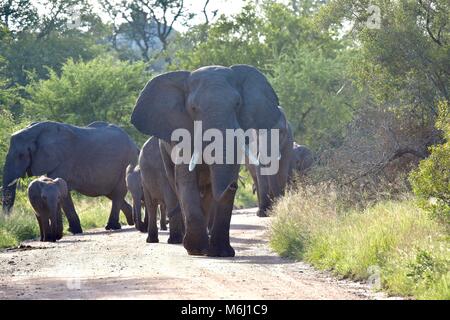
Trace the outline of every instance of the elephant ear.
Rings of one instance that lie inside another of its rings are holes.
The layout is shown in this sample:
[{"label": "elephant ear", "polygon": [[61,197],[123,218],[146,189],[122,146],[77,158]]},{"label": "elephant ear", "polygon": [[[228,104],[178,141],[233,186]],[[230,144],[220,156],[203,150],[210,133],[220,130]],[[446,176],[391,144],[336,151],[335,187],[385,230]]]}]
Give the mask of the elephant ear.
[{"label": "elephant ear", "polygon": [[279,101],[277,96],[267,79],[261,72],[254,67],[247,65],[234,65],[230,67],[235,73],[239,89],[243,100],[243,104],[239,112],[239,121],[241,126],[244,130],[251,128],[258,129],[271,128],[278,122],[281,113],[278,107]]},{"label": "elephant ear", "polygon": [[64,180],[60,178],[56,178],[54,181],[58,186],[60,190],[60,193],[62,198],[66,198],[68,195],[68,188],[66,183],[65,180]]},{"label": "elephant ear", "polygon": [[145,134],[155,136],[169,142],[173,131],[178,128],[184,128],[192,131],[192,122],[185,108],[185,103],[186,81],[191,73],[187,71],[179,71],[162,74],[156,77],[147,83],[137,100],[131,119],[131,123],[141,132]]},{"label": "elephant ear", "polygon": [[49,173],[55,169],[64,161],[67,156],[65,151],[73,145],[73,142],[76,138],[75,134],[70,126],[53,122],[42,122],[30,128],[33,132],[32,138],[34,146],[31,153],[31,171],[32,175],[37,176]]}]

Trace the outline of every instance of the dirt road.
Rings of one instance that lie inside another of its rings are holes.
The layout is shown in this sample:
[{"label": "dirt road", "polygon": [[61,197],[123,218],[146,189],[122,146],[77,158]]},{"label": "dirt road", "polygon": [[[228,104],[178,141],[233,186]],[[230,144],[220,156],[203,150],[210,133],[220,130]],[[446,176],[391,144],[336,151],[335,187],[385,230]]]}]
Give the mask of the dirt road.
[{"label": "dirt road", "polygon": [[114,232],[109,232],[99,229],[77,236],[67,236],[57,243],[43,243],[36,241],[28,241],[23,244],[25,248],[0,252],[0,299],[184,299],[363,299],[384,298],[380,294],[376,295],[364,285],[345,281],[340,281],[326,274],[314,270],[306,264],[283,259],[270,251],[267,242],[267,226],[270,222],[270,218],[257,218],[254,210],[236,211],[232,219],[231,240],[236,252],[236,258],[213,258],[188,256],[182,245],[167,245],[167,231],[160,231],[160,244],[145,244],[146,235],[138,232],[130,227]]}]

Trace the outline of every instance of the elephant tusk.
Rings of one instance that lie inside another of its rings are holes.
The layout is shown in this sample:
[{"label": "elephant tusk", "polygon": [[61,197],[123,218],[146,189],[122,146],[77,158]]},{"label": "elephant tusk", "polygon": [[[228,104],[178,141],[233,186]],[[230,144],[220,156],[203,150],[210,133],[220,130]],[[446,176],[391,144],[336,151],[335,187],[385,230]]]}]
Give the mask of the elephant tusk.
[{"label": "elephant tusk", "polygon": [[245,144],[241,147],[243,147],[245,154],[249,159],[251,164],[258,165],[260,164],[259,160],[259,156],[257,157],[252,153],[248,145],[246,144]]},{"label": "elephant tusk", "polygon": [[10,184],[9,183],[7,187],[11,187],[12,185],[16,184],[19,179],[18,178],[14,179]]},{"label": "elephant tusk", "polygon": [[195,168],[195,167],[198,162],[200,156],[200,152],[199,152],[195,150],[194,149],[194,153],[191,158],[189,165],[189,171],[192,172]]}]

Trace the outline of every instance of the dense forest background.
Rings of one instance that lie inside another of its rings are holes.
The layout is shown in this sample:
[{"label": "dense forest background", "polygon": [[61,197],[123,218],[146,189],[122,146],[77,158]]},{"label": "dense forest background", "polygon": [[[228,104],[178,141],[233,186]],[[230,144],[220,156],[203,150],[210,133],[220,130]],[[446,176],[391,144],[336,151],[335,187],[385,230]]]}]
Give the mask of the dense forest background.
[{"label": "dense forest background", "polygon": [[[202,66],[216,64],[226,66],[243,63],[256,66],[269,78],[292,125],[296,142],[309,146],[315,153],[315,165],[300,185],[321,186],[319,191],[302,190],[288,198],[276,208],[293,212],[311,204],[304,212],[328,212],[330,198],[335,199],[333,212],[346,208],[364,208],[385,200],[403,201],[407,195],[409,203],[373,210],[378,218],[369,221],[353,219],[362,229],[374,223],[383,235],[404,233],[378,228],[385,221],[391,221],[379,211],[402,214],[412,223],[419,220],[408,215],[420,207],[440,225],[426,226],[445,250],[438,254],[430,247],[412,255],[408,261],[418,268],[410,272],[403,256],[399,275],[386,282],[392,285],[402,283],[392,291],[421,296],[449,297],[448,239],[450,216],[450,118],[449,106],[450,74],[450,4],[448,0],[332,0],[246,1],[240,12],[234,15],[224,15],[219,11],[209,9],[211,1],[205,0],[202,11],[192,13],[183,0],[53,0],[0,0],[0,168],[4,161],[11,133],[35,121],[49,120],[85,125],[96,120],[105,120],[122,126],[140,145],[147,139],[131,126],[129,119],[138,94],[148,80],[162,72],[182,69],[192,70]],[[288,218],[280,222],[280,236],[273,245],[280,253],[303,257],[306,246],[298,236],[303,230],[287,227],[300,224]],[[398,249],[390,240],[389,244],[373,252],[373,259],[383,266],[385,248]],[[366,260],[361,271],[341,271],[342,275],[368,277]],[[336,251],[324,266],[337,269]],[[432,236],[424,230],[416,238],[428,243]],[[309,259],[323,264],[324,252]],[[325,194],[324,203],[313,198],[319,193]],[[352,248],[365,242],[355,237]],[[418,271],[419,278],[405,276]],[[405,244],[412,243],[410,238],[402,238]],[[298,221],[310,221],[301,214]],[[416,234],[405,227],[404,234]],[[440,227],[445,229],[444,243],[441,233]],[[243,199],[251,198],[248,194],[240,194]],[[295,230],[290,239],[288,230]],[[336,227],[339,235],[346,234]],[[402,285],[411,280],[410,287]],[[370,248],[379,248],[371,242]],[[318,225],[329,225],[321,221]]]},{"label": "dense forest background", "polygon": [[[316,0],[294,1],[247,1],[239,14],[228,16],[208,9],[209,1],[205,1],[203,12],[189,12],[184,1],[138,0],[113,1],[103,0],[94,3],[84,0],[2,0],[0,8],[0,101],[2,128],[0,159],[4,158],[11,130],[33,121],[52,120],[84,125],[96,120],[104,120],[121,125],[140,143],[146,139],[132,128],[129,119],[134,102],[144,84],[153,76],[164,71],[182,69],[192,70],[201,66],[214,64],[225,65],[244,63],[258,67],[268,76],[276,91],[292,125],[297,142],[311,146],[324,166],[321,174],[344,183],[367,182],[367,176],[374,175],[393,181],[400,167],[407,167],[428,156],[428,146],[444,141],[441,132],[434,127],[440,104],[444,110],[449,97],[449,1],[416,0],[396,1],[322,1]],[[173,24],[187,25],[185,33],[175,30]],[[369,5],[379,9],[371,12]]]}]

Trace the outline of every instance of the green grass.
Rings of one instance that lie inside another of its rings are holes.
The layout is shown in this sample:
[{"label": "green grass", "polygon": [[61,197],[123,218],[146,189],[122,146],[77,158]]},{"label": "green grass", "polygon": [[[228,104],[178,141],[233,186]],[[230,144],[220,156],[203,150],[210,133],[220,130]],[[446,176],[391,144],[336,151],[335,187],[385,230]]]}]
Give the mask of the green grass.
[{"label": "green grass", "polygon": [[237,193],[235,199],[234,206],[239,209],[253,207],[257,206],[257,198],[256,194],[253,194],[252,189],[253,182],[251,176],[243,167],[240,172],[240,180],[238,184],[238,188]]},{"label": "green grass", "polygon": [[[5,248],[17,246],[23,240],[39,238],[39,227],[32,208],[28,200],[24,191],[18,192],[13,212],[8,216],[0,215],[0,248]],[[80,218],[82,228],[86,230],[105,226],[109,217],[111,201],[105,197],[93,198],[84,197],[79,195],[74,195],[74,203]],[[68,222],[64,217],[64,224],[65,234],[68,234]],[[120,221],[122,225],[126,225],[125,218],[121,212]]]},{"label": "green grass", "polygon": [[449,236],[444,226],[434,220],[410,198],[399,201],[383,201],[363,210],[353,210],[339,211],[338,198],[333,190],[314,189],[302,190],[290,193],[276,204],[272,212],[277,215],[272,225],[270,244],[273,249],[281,255],[307,261],[319,269],[330,270],[339,276],[357,280],[367,280],[376,284],[375,288],[382,289],[394,295],[412,296],[419,299],[450,299],[450,255]]}]

